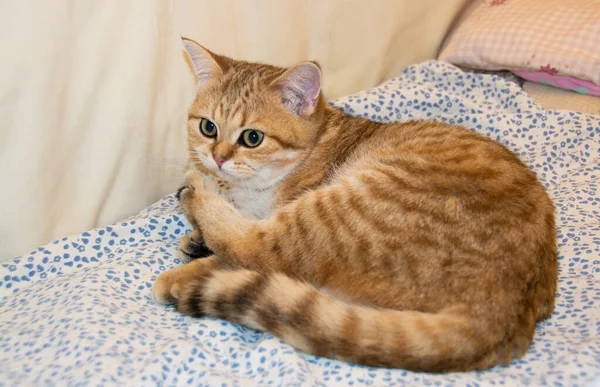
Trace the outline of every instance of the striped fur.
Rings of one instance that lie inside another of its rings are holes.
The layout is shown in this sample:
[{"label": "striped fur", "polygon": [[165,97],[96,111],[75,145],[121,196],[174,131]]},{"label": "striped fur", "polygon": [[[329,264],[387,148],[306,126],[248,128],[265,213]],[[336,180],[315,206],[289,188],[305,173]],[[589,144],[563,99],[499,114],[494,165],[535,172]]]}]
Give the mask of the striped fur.
[{"label": "striped fur", "polygon": [[[457,126],[428,122],[382,124],[347,116],[326,104],[322,96],[305,116],[286,108],[271,85],[286,70],[214,56],[224,73],[201,89],[190,111],[189,140],[195,171],[189,172],[180,198],[184,212],[215,256],[196,260],[161,274],[153,289],[156,300],[166,303],[175,300],[179,312],[198,317],[206,315],[227,319],[256,329],[269,331],[305,352],[361,364],[435,372],[485,369],[525,355],[533,338],[536,322],[548,317],[553,310],[557,276],[557,254],[553,204],[534,174],[513,154],[498,143]],[[254,195],[264,205],[262,220],[247,216],[234,197],[215,192],[196,172],[227,179],[228,189]],[[231,160],[255,170],[241,178],[233,171],[223,174],[195,156],[231,146]],[[234,148],[225,140],[249,125],[265,132],[265,148],[245,149]],[[197,135],[197,118],[212,114],[210,118],[224,131],[223,139],[208,140]]]},{"label": "striped fur", "polygon": [[[494,335],[487,329],[485,321],[471,314],[467,307],[449,307],[434,314],[416,311],[400,311],[389,309],[377,309],[343,302],[318,291],[311,285],[278,273],[263,275],[255,271],[241,270],[215,270],[199,281],[189,284],[177,305],[179,312],[196,317],[211,316],[225,319],[256,329],[269,331],[299,349],[311,354],[339,359],[344,361],[378,367],[399,367],[419,371],[433,371],[440,372],[467,369],[485,369],[496,364],[507,364],[515,354],[525,352],[532,336],[513,338],[514,346],[505,348],[497,345],[499,331]],[[530,325],[536,322],[531,318]]]}]

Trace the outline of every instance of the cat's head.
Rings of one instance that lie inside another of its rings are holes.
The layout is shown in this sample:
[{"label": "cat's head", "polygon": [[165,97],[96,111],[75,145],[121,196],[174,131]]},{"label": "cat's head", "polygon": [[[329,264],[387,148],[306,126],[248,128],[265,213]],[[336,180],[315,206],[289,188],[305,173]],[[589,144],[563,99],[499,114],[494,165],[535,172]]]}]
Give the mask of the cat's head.
[{"label": "cat's head", "polygon": [[196,169],[213,174],[235,185],[245,184],[259,188],[272,185],[281,180],[299,164],[314,145],[319,127],[319,119],[325,104],[321,95],[321,70],[315,62],[304,62],[288,69],[267,65],[234,60],[213,53],[191,40],[184,38],[183,42],[197,79],[197,95],[189,111],[188,124],[188,140],[191,163]]}]

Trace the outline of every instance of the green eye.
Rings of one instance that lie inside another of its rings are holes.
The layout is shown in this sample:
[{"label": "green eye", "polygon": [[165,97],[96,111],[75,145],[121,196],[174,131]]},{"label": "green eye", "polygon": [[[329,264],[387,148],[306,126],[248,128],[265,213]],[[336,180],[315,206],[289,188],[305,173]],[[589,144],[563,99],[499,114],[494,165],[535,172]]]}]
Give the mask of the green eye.
[{"label": "green eye", "polygon": [[240,143],[245,146],[252,148],[257,147],[263,141],[264,135],[262,132],[252,129],[243,131],[240,137]]},{"label": "green eye", "polygon": [[212,122],[206,119],[202,118],[200,121],[200,129],[201,133],[207,137],[211,138],[217,136],[217,129],[216,125]]}]

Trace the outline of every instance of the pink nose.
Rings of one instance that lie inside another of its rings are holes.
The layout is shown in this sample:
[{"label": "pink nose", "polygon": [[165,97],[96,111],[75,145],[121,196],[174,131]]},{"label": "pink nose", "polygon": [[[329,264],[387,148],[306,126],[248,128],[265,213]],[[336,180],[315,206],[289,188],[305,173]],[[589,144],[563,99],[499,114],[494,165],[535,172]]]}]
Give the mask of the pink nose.
[{"label": "pink nose", "polygon": [[213,155],[213,157],[216,163],[219,168],[223,165],[226,160],[220,156],[216,155]]}]

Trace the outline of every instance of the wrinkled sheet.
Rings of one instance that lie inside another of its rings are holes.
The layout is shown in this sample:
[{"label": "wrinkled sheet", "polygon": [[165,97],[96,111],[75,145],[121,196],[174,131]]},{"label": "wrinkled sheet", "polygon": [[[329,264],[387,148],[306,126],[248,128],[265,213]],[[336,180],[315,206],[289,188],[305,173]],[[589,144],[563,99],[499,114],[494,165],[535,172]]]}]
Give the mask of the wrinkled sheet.
[{"label": "wrinkled sheet", "polygon": [[557,205],[557,223],[560,246],[560,278],[556,310],[550,320],[539,324],[531,350],[522,360],[484,372],[437,375],[357,366],[303,354],[271,336],[213,318],[193,319],[179,315],[172,307],[154,303],[150,290],[158,274],[180,263],[174,256],[180,237],[190,229],[172,194],[122,223],[56,241],[0,266],[0,385],[12,386],[43,385],[252,385],[418,385],[592,385],[600,380],[600,196],[598,190],[600,155],[600,117],[566,111],[547,111],[538,106],[517,85],[492,75],[466,74],[448,64],[432,61],[407,68],[401,76],[371,90],[337,100],[332,103],[352,114],[382,121],[427,118],[458,123],[503,142],[517,153],[541,178]]}]

